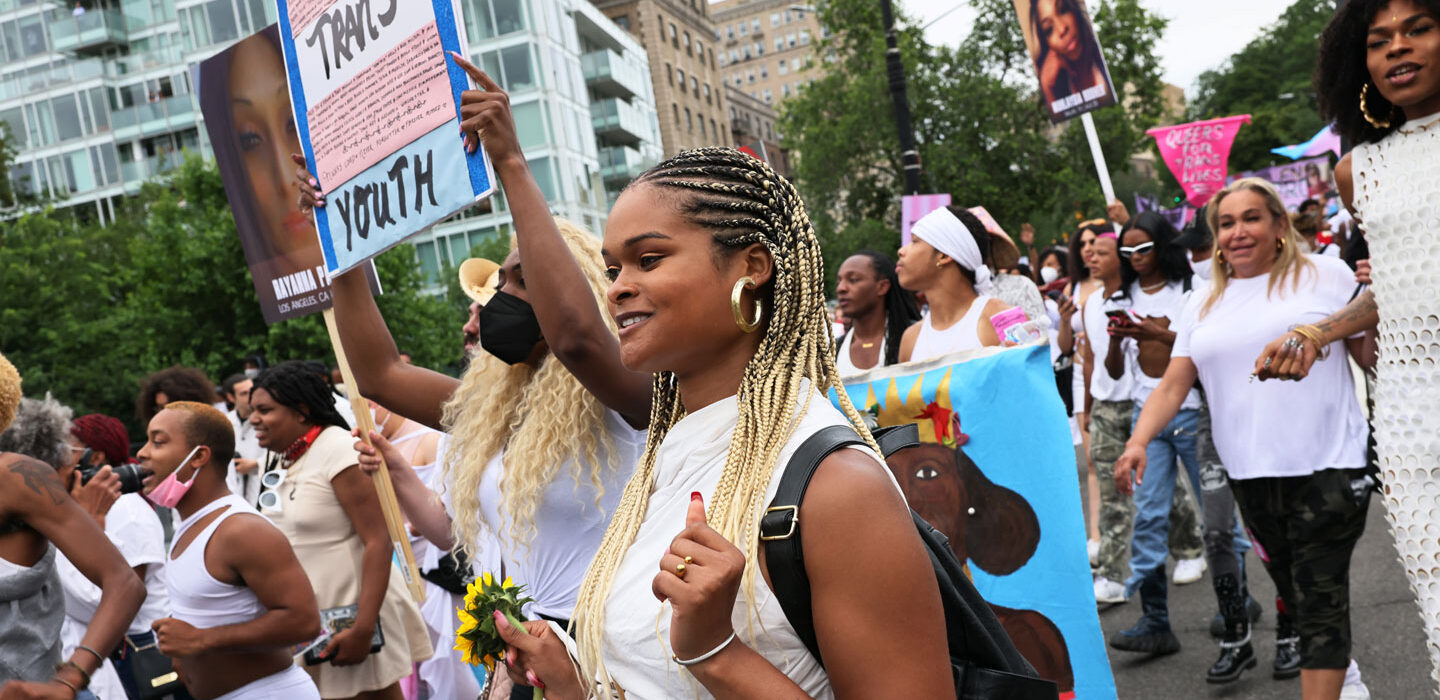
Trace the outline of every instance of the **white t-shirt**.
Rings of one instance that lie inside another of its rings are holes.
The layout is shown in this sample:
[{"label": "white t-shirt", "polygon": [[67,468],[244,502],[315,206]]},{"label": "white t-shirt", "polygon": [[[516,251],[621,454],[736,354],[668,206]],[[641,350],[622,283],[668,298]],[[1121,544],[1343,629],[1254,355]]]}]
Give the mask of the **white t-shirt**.
[{"label": "white t-shirt", "polygon": [[[151,623],[170,614],[169,601],[165,580],[166,547],[164,530],[157,514],[143,496],[133,493],[120,496],[105,516],[107,537],[120,553],[130,567],[146,566],[144,581],[147,595],[136,616],[129,624],[127,634],[140,634],[151,631]],[[100,601],[101,590],[76,570],[73,564],[61,556],[57,561],[65,586],[67,615],[88,623]]]},{"label": "white t-shirt", "polygon": [[1093,355],[1093,366],[1091,370],[1090,391],[1092,397],[1098,401],[1131,401],[1133,397],[1133,379],[1128,371],[1118,380],[1111,378],[1105,366],[1110,344],[1107,318],[1103,312],[1110,309],[1127,307],[1129,302],[1118,302],[1107,299],[1102,285],[1089,296],[1083,309],[1083,323]]},{"label": "white t-shirt", "polygon": [[[1153,294],[1144,292],[1138,281],[1131,284],[1128,297],[1132,300],[1131,310],[1138,316],[1170,319],[1169,328],[1174,332],[1187,301],[1194,291],[1186,292],[1182,281],[1173,281]],[[1137,405],[1143,405],[1162,379],[1147,375],[1141,367],[1139,359],[1139,343],[1133,339],[1124,339],[1121,346],[1125,354],[1126,373],[1133,379],[1133,399]],[[1192,387],[1181,406],[1181,410],[1198,409],[1202,406],[1199,392]]]},{"label": "white t-shirt", "polygon": [[1341,253],[1340,246],[1334,242],[1322,245],[1319,249],[1309,254],[1313,256],[1341,258]]},{"label": "white t-shirt", "polygon": [[[526,584],[528,594],[536,600],[524,612],[568,620],[572,616],[583,578],[645,446],[646,431],[631,428],[617,412],[605,409],[605,427],[617,453],[611,469],[602,472],[603,494],[597,494],[586,467],[576,484],[573,461],[564,463],[545,489],[534,516],[535,531],[528,545],[512,543],[509,517],[502,518],[500,486],[503,478],[503,451],[489,462],[480,486],[481,515],[487,527],[499,539],[507,573],[517,582]],[[603,448],[599,457],[604,460]]]},{"label": "white t-shirt", "polygon": [[1329,358],[1315,362],[1308,377],[1300,381],[1251,381],[1254,364],[1264,347],[1296,324],[1315,323],[1348,304],[1355,287],[1353,272],[1339,259],[1308,256],[1315,269],[1303,271],[1298,292],[1288,280],[1267,294],[1269,275],[1230,281],[1223,295],[1202,319],[1198,315],[1209,293],[1194,293],[1182,314],[1172,357],[1191,357],[1209,399],[1214,443],[1232,479],[1303,476],[1325,469],[1365,466],[1367,426],[1356,397],[1347,353],[1342,341],[1331,343]]}]

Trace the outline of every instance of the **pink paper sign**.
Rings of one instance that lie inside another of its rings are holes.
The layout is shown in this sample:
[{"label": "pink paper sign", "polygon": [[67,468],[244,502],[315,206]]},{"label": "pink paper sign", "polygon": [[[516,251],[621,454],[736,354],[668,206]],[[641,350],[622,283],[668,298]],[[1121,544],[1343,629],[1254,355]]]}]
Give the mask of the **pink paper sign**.
[{"label": "pink paper sign", "polygon": [[951,194],[931,194],[929,195],[908,195],[902,196],[902,245],[909,245],[911,238],[911,230],[915,222],[932,211],[951,204]]},{"label": "pink paper sign", "polygon": [[1162,157],[1184,190],[1189,203],[1200,208],[1217,192],[1225,186],[1228,169],[1228,159],[1233,142],[1240,126],[1250,122],[1250,114],[1147,130],[1147,134],[1156,138]]}]

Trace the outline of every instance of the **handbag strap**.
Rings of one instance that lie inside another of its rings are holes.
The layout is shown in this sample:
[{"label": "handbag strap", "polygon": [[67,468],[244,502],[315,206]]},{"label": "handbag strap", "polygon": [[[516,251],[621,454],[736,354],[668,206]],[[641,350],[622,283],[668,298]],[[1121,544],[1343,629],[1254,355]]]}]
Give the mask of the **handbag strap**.
[{"label": "handbag strap", "polygon": [[[852,426],[841,425],[824,428],[805,440],[792,457],[782,477],[775,496],[760,522],[760,542],[764,548],[771,586],[789,622],[812,655],[823,665],[815,629],[811,604],[811,588],[804,565],[800,531],[799,508],[809,484],[823,459],[846,446],[866,444]],[[872,435],[885,456],[901,448],[918,443],[918,425],[908,424],[874,431]]]}]

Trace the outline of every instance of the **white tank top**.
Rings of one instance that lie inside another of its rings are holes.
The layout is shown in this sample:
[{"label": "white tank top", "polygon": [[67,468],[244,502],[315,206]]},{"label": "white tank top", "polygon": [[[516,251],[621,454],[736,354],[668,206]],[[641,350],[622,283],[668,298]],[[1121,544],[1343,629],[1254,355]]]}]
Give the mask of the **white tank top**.
[{"label": "white tank top", "polygon": [[172,609],[172,616],[199,629],[204,629],[251,621],[269,611],[249,588],[220,582],[210,575],[204,561],[204,555],[209,541],[220,524],[234,515],[252,515],[265,518],[239,496],[231,494],[214,501],[195,513],[175,533],[173,541],[177,543],[193,523],[198,522],[206,515],[227,506],[228,510],[213,520],[185,549],[178,557],[170,556],[166,583]]},{"label": "white tank top", "polygon": [[881,336],[878,361],[875,367],[862,369],[856,366],[851,359],[851,347],[854,335],[853,330],[845,335],[839,348],[836,363],[839,375],[843,377],[858,374],[884,365],[885,361],[887,328],[886,333]]},{"label": "white tank top", "polygon": [[959,351],[983,348],[978,332],[978,324],[991,297],[982,295],[975,298],[965,316],[958,322],[944,330],[937,329],[932,325],[931,314],[927,312],[922,320],[922,325],[910,357],[910,361],[920,361]]}]

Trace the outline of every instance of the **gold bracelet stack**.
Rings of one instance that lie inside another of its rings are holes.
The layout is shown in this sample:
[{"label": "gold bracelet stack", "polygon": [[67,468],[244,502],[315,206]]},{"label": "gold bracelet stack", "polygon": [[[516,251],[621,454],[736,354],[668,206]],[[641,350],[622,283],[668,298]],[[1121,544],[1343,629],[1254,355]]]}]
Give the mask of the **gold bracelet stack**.
[{"label": "gold bracelet stack", "polygon": [[1292,327],[1289,331],[1304,338],[1314,344],[1318,358],[1322,360],[1327,359],[1329,354],[1329,346],[1323,342],[1323,332],[1316,326],[1312,324],[1305,324]]}]

